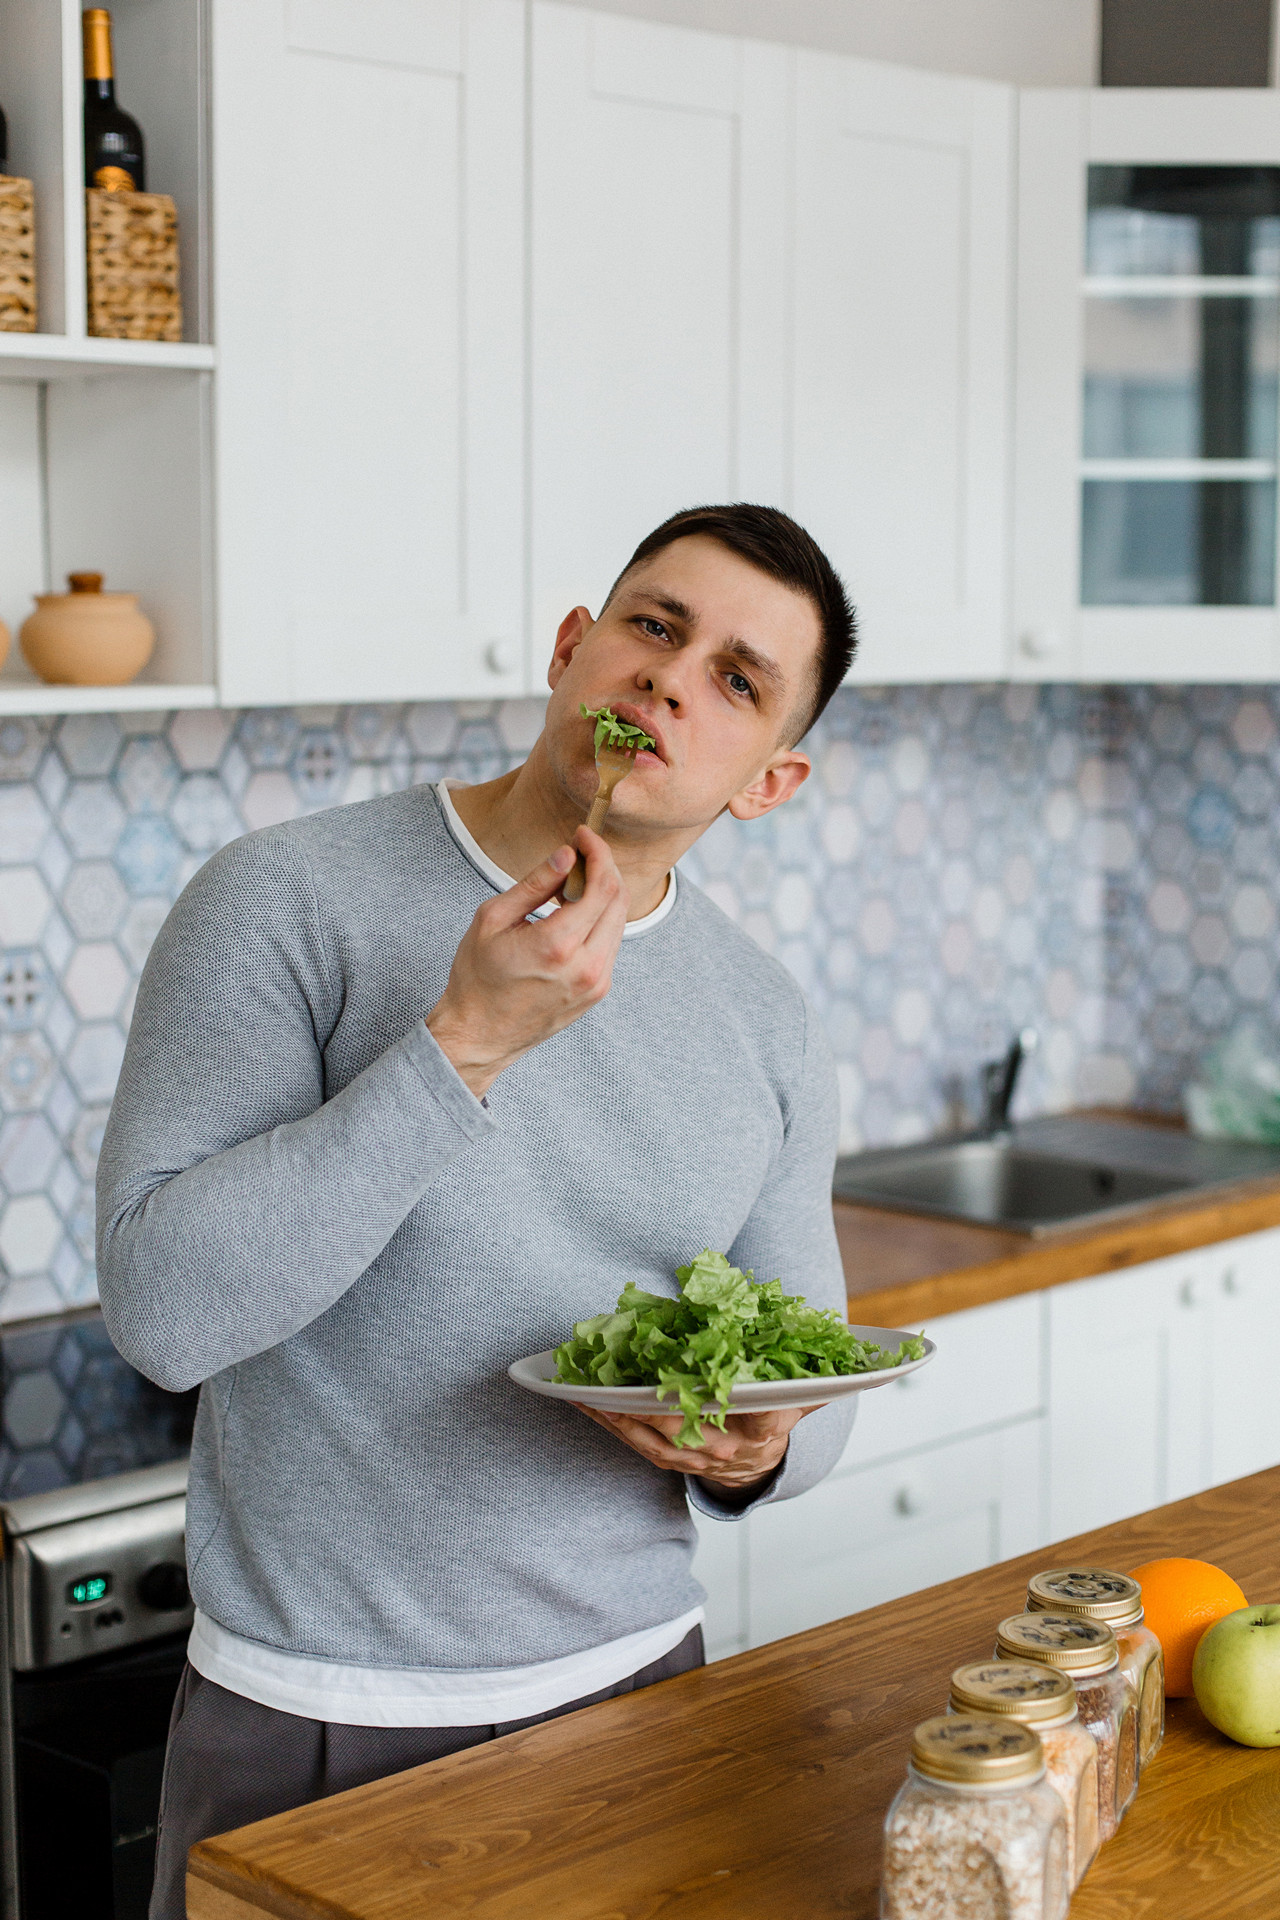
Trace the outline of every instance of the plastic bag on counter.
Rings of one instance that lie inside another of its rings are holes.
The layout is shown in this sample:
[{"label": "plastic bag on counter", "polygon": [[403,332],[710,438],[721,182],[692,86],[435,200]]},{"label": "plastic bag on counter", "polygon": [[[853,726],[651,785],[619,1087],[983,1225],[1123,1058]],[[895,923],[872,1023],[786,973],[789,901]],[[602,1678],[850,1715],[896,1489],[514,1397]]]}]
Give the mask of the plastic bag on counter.
[{"label": "plastic bag on counter", "polygon": [[1184,1091],[1184,1107],[1192,1130],[1201,1137],[1238,1139],[1280,1145],[1280,1046],[1252,1022],[1239,1027],[1204,1060],[1197,1077]]}]

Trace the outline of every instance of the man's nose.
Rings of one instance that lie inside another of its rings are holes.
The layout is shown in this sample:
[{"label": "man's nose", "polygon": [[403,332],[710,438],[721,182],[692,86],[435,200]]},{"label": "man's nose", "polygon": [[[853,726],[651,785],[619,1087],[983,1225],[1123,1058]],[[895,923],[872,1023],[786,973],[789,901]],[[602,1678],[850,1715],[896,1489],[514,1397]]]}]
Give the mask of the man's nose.
[{"label": "man's nose", "polygon": [[678,712],[687,701],[688,664],[682,653],[665,658],[657,663],[648,664],[636,674],[636,684],[639,689],[652,694],[665,703],[672,712]]}]

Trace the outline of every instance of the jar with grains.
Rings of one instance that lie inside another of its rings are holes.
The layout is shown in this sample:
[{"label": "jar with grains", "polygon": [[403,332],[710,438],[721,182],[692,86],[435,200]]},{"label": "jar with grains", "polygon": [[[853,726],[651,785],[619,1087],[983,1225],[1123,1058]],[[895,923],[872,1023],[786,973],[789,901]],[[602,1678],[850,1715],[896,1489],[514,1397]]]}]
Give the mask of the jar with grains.
[{"label": "jar with grains", "polygon": [[1075,1689],[1080,1722],[1092,1736],[1097,1746],[1100,1842],[1113,1836],[1137,1789],[1137,1700],[1127,1676],[1120,1671],[1118,1647],[1109,1626],[1077,1616],[1046,1611],[1021,1613],[1001,1622],[997,1632],[995,1658],[1039,1663],[1069,1674]]},{"label": "jar with grains", "polygon": [[1066,1821],[1068,1859],[1072,1888],[1082,1879],[1099,1849],[1097,1758],[1096,1743],[1079,1720],[1074,1688],[1067,1674],[1038,1664],[1006,1661],[961,1666],[951,1677],[950,1712],[1001,1715],[1033,1728],[1042,1745],[1047,1779],[1062,1799]]},{"label": "jar with grains", "polygon": [[1164,1735],[1165,1703],[1163,1651],[1157,1637],[1144,1623],[1141,1587],[1131,1576],[1093,1567],[1058,1568],[1034,1576],[1028,1585],[1027,1606],[1029,1611],[1050,1610],[1104,1621],[1116,1636],[1121,1668],[1130,1680],[1138,1701],[1138,1762],[1140,1772],[1157,1754]]},{"label": "jar with grains", "polygon": [[960,1714],[929,1719],[914,1730],[908,1775],[886,1815],[880,1903],[881,1920],[1065,1920],[1071,1895],[1065,1818],[1060,1798],[1047,1781],[1040,1742],[1032,1730],[1003,1716]]}]

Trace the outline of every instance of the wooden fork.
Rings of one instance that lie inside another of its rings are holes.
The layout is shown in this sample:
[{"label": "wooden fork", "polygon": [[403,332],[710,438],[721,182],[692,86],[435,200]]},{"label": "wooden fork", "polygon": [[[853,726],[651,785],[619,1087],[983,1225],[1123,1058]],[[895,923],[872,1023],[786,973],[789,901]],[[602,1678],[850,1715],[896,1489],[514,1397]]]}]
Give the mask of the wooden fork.
[{"label": "wooden fork", "polygon": [[[597,791],[588,815],[587,826],[596,834],[602,833],[616,786],[631,770],[636,756],[634,749],[625,751],[616,747],[602,746],[595,757],[599,781]],[[582,854],[578,853],[573,866],[565,878],[562,889],[564,901],[571,902],[581,898],[586,885],[586,869]]]}]

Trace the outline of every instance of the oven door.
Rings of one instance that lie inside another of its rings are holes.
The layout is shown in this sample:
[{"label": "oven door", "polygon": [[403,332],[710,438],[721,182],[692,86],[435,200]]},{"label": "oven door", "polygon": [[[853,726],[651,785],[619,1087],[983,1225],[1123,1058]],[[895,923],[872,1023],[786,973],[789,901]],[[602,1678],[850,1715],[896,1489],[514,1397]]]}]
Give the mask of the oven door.
[{"label": "oven door", "polygon": [[185,1658],[188,1628],[141,1645],[52,1668],[13,1674],[12,1730],[21,1920],[146,1920],[153,1872],[164,1753],[171,1708]]}]

